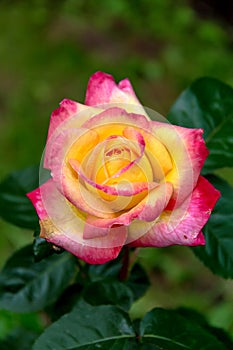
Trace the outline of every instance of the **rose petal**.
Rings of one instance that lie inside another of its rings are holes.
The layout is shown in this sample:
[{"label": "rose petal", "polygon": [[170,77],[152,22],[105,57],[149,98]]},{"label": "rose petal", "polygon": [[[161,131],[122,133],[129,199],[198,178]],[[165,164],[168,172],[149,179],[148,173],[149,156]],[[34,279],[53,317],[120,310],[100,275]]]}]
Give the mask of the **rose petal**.
[{"label": "rose petal", "polygon": [[[50,149],[52,145],[56,142],[59,135],[66,132],[70,132],[74,129],[78,130],[80,128],[81,130],[81,125],[91,118],[96,114],[99,114],[101,110],[94,108],[88,107],[75,102],[77,107],[76,113],[72,113],[74,109],[67,110],[63,105],[53,112],[50,123],[49,131],[46,143],[46,146],[44,158],[44,167],[48,169],[51,167],[49,162],[50,158]],[[65,100],[65,106],[69,100]]]},{"label": "rose petal", "polygon": [[140,220],[149,221],[149,222],[154,220],[159,216],[166,206],[171,197],[171,196],[173,192],[173,188],[172,184],[167,182],[167,183],[160,184],[158,187],[149,192],[148,197],[148,198],[143,200],[138,206],[144,207],[143,208],[139,214],[137,218]]},{"label": "rose petal", "polygon": [[27,196],[31,201],[36,210],[38,216],[41,220],[45,220],[47,217],[47,212],[44,207],[42,203],[41,194],[41,189],[39,188],[34,189],[36,190],[31,191],[31,192],[26,194]]},{"label": "rose petal", "polygon": [[83,234],[85,223],[85,219],[82,214],[73,209],[71,205],[60,193],[57,189],[53,180],[49,180],[38,189],[28,194],[28,197],[33,200],[33,203],[41,220],[41,237],[54,244],[64,248],[85,261],[92,264],[102,264],[117,257],[126,239],[126,228],[124,227],[111,228],[107,236],[99,239],[88,239],[88,241],[83,238]]},{"label": "rose petal", "polygon": [[172,183],[174,187],[174,194],[168,208],[170,210],[180,205],[191,193],[196,185],[200,172],[208,153],[205,143],[202,137],[203,131],[202,129],[190,129],[157,122],[153,122],[153,131],[156,137],[161,143],[165,145],[173,161],[173,167],[171,171],[167,173],[166,180]]},{"label": "rose petal", "polygon": [[80,162],[86,155],[98,142],[98,134],[94,131],[86,129],[80,128],[74,128],[72,129],[64,130],[55,137],[54,137],[47,142],[46,149],[46,168],[51,170],[53,174],[54,178],[58,179],[61,175],[61,171],[68,156],[74,157],[78,157]]},{"label": "rose petal", "polygon": [[85,158],[85,153],[89,151],[98,141],[98,136],[94,131],[82,129],[68,129],[59,134],[55,140],[53,140],[47,144],[47,162],[51,170],[51,174],[60,192],[74,205],[81,210],[90,214],[107,218],[115,216],[114,212],[108,207],[106,203],[89,191],[78,181],[77,176],[72,170],[69,164],[69,155],[80,158],[80,162],[84,156]]},{"label": "rose petal", "polygon": [[[219,191],[214,188],[205,178],[200,177],[196,186],[191,196],[191,200],[187,199],[188,203],[188,207],[186,211],[187,204],[185,203],[180,207],[170,212],[164,212],[158,221],[155,221],[152,227],[148,227],[148,232],[139,239],[131,243],[131,246],[149,246],[162,247],[172,245],[180,245],[193,246],[203,244],[205,243],[201,230],[206,223],[216,202],[220,196]],[[132,231],[132,236],[137,223],[130,225],[128,229]],[[137,229],[145,230],[145,223]]]},{"label": "rose petal", "polygon": [[111,218],[116,216],[115,212],[108,205],[105,201],[98,197],[89,190],[84,187],[77,178],[78,177],[73,176],[71,172],[67,171],[68,172],[64,172],[64,179],[65,179],[62,183],[62,193],[74,206],[88,214],[96,216],[102,218]]},{"label": "rose petal", "polygon": [[100,142],[114,135],[123,136],[125,129],[129,128],[133,129],[141,134],[144,139],[146,143],[146,147],[145,152],[150,162],[153,169],[154,175],[157,180],[163,179],[165,175],[172,169],[172,161],[169,153],[166,147],[157,139],[153,130],[154,124],[148,121],[143,115],[131,113],[128,113],[124,110],[120,108],[114,107],[116,108],[110,108],[105,111],[98,114],[93,117],[82,125],[83,128],[88,128],[94,130],[98,133]]},{"label": "rose petal", "polygon": [[167,148],[158,140],[152,132],[149,132],[145,130],[141,130],[141,133],[146,143],[145,152],[147,156],[147,157],[150,161],[154,176],[155,179],[160,180],[164,179],[166,174],[173,168],[173,165],[172,160]]},{"label": "rose petal", "polygon": [[[101,176],[98,176],[99,171],[101,172],[99,175],[106,177],[106,178],[96,182],[104,183],[102,182],[117,178],[124,174],[127,171],[134,165],[139,162],[143,155],[144,155],[145,145],[144,139],[140,133],[134,129],[127,126],[123,131],[123,136],[112,136],[107,138],[102,142],[97,145],[92,151],[86,160],[84,167],[86,176],[92,179],[96,179]],[[127,154],[121,151],[123,150],[127,150]],[[128,165],[124,166],[125,162]]]},{"label": "rose petal", "polygon": [[145,147],[145,143],[144,139],[140,133],[134,129],[129,127],[126,127],[123,132],[123,135],[128,138],[134,140],[132,141],[136,141],[139,146],[140,152],[138,156],[126,166],[121,169],[110,178],[117,178],[128,170],[141,159],[144,153]]},{"label": "rose petal", "polygon": [[[96,217],[90,216],[87,217],[87,220],[84,233],[86,239],[100,236],[104,236],[108,234],[108,230],[114,225],[119,225],[128,226],[131,224],[132,220],[136,219],[148,221],[152,221],[159,217],[162,212],[166,206],[171,196],[172,192],[172,185],[168,183],[163,183],[165,184],[158,185],[155,189],[151,190],[145,198],[137,205],[132,209],[125,213],[124,213],[117,217],[112,219],[100,219]],[[132,238],[135,240],[135,236],[126,239],[128,244]]]},{"label": "rose petal", "polygon": [[[68,236],[63,234],[57,233],[52,236],[48,237],[43,236],[47,241],[52,243],[58,246],[62,247],[74,255],[81,259],[90,264],[103,264],[116,258],[119,254],[121,250],[124,243],[124,240],[126,236],[126,228],[122,226],[118,228],[117,235],[114,230],[110,230],[108,237],[109,241],[113,241],[116,236],[123,237],[121,245],[117,246],[113,245],[112,247],[95,247],[94,244],[98,245],[99,243],[103,243],[103,238],[95,239],[93,246],[88,245],[80,243],[74,240]],[[95,242],[98,240],[98,243]],[[87,241],[90,242],[90,240]]]},{"label": "rose petal", "polygon": [[114,135],[120,135],[116,131],[117,130],[116,126],[118,125],[122,126],[120,136],[122,134],[122,130],[127,126],[131,126],[135,128],[137,127],[141,129],[150,130],[150,121],[146,119],[145,115],[138,113],[127,113],[125,109],[121,108],[119,107],[110,107],[103,111],[93,116],[83,123],[82,127],[91,129],[96,128],[103,130],[99,127],[105,127],[109,132],[109,134],[104,133],[104,138]]},{"label": "rose petal", "polygon": [[[80,161],[84,156],[85,152],[88,152],[89,148],[93,148],[95,144],[98,140],[95,136],[95,131],[88,130],[88,136],[85,129],[74,129],[72,130],[67,130],[59,135],[48,152],[48,155],[51,154],[50,159],[50,165],[52,176],[59,189],[67,199],[81,210],[93,215],[106,218],[115,217],[115,210],[112,210],[110,206],[98,195],[98,199],[96,194],[85,188],[79,181],[77,176],[69,165],[72,160],[69,160],[69,156],[75,156],[80,157]],[[125,181],[114,188],[114,186],[100,186],[101,189],[107,189],[110,193],[116,195],[119,191],[119,194],[130,196],[134,194],[139,193],[149,188],[153,188],[155,184],[139,183],[132,186],[130,182],[125,186]],[[79,171],[80,166],[78,160],[73,160],[75,171]],[[84,175],[81,172],[80,175]]]},{"label": "rose petal", "polygon": [[88,109],[88,107],[79,103],[76,102],[68,99],[63,99],[65,100],[61,101],[60,106],[52,112],[50,120],[48,135],[49,139],[53,133],[63,122],[77,114],[79,112],[83,110]]},{"label": "rose petal", "polygon": [[112,225],[104,225],[106,219],[101,219],[96,222],[96,217],[89,215],[88,214],[86,221],[83,234],[83,238],[88,240],[89,239],[97,238],[99,237],[103,237],[109,234],[110,230]]},{"label": "rose petal", "polygon": [[89,80],[86,93],[85,104],[89,106],[95,106],[109,104],[118,105],[123,104],[125,109],[129,112],[133,112],[132,111],[146,115],[146,113],[140,103],[136,96],[129,80],[127,79],[120,81],[118,85],[115,83],[114,79],[111,75],[101,72],[97,72],[91,76]]},{"label": "rose petal", "polygon": [[75,159],[70,159],[69,162],[71,166],[83,180],[93,187],[106,193],[110,195],[119,196],[132,196],[142,192],[146,190],[149,190],[155,187],[158,184],[151,182],[150,183],[144,182],[126,182],[118,183],[115,185],[107,186],[109,185],[104,185],[97,183],[86,176],[84,172],[82,171],[81,166],[77,160]]}]

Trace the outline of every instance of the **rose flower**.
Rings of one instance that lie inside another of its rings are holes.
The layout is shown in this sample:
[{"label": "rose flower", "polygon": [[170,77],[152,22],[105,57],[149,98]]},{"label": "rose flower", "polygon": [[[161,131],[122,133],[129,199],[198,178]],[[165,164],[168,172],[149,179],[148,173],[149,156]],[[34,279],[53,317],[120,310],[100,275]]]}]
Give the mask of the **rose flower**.
[{"label": "rose flower", "polygon": [[[116,258],[124,245],[135,247],[143,247],[147,246],[162,247],[173,245],[195,246],[206,244],[201,230],[207,221],[220,194],[200,173],[208,153],[202,135],[204,130],[186,128],[171,125],[164,119],[157,117],[152,121],[138,100],[128,79],[124,79],[117,86],[112,76],[98,71],[89,80],[84,105],[67,99],[63,100],[51,116],[43,163],[43,167],[50,170],[52,176],[38,188],[28,194],[40,218],[41,236],[50,242],[65,249],[88,263],[100,264]],[[43,169],[41,169],[41,178],[43,178]]]}]

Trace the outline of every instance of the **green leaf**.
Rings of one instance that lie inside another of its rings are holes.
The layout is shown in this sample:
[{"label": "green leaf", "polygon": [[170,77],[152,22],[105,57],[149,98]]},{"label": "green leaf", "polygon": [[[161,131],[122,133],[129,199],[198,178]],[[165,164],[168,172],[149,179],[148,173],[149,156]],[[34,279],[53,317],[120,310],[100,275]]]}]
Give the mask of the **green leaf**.
[{"label": "green leaf", "polygon": [[59,320],[46,329],[44,333],[40,336],[33,346],[32,350],[49,350],[53,349],[60,350],[95,350],[93,349],[109,350],[136,349],[136,337],[132,326],[127,314],[114,306],[107,305],[101,306],[91,306],[83,301],[79,301],[73,310],[59,319]]},{"label": "green leaf", "polygon": [[207,146],[210,150],[210,154],[206,160],[203,172],[208,173],[222,167],[233,167],[233,144],[232,140],[233,118],[233,89],[229,86],[213,78],[202,78],[196,81],[181,94],[171,109],[168,115],[168,118],[171,123],[190,128],[204,128],[204,136]]},{"label": "green leaf", "polygon": [[32,350],[48,350],[52,349],[61,350],[92,350],[96,349],[107,350],[178,350],[226,350],[231,348],[232,343],[229,337],[216,336],[212,329],[202,316],[191,310],[165,310],[160,308],[156,308],[147,314],[143,319],[139,327],[139,334],[135,333],[131,322],[127,314],[122,310],[114,306],[107,305],[97,306],[92,306],[80,299],[71,312],[63,316],[49,327],[42,334],[36,341]]},{"label": "green leaf", "polygon": [[58,319],[65,314],[70,312],[73,308],[77,302],[82,296],[82,286],[78,283],[73,283],[67,287],[56,302],[53,304],[48,306],[45,310],[46,314],[48,314],[52,322],[56,321]]},{"label": "green leaf", "polygon": [[222,329],[209,325],[204,316],[195,310],[186,308],[180,308],[176,310],[180,315],[190,319],[204,328],[209,332],[212,334],[229,349],[233,348],[233,343],[229,335]]},{"label": "green leaf", "polygon": [[63,248],[56,246],[55,245],[51,243],[46,241],[45,239],[40,237],[40,232],[41,230],[39,226],[38,227],[34,232],[33,251],[35,259],[36,263],[37,262],[49,256],[55,254],[53,253],[59,254],[63,253],[65,251]]},{"label": "green leaf", "polygon": [[[141,323],[140,336],[142,344],[150,345],[152,350],[154,345],[158,347],[158,349],[175,350],[182,350],[186,349],[197,350],[227,350],[227,347],[204,327],[193,319],[180,314],[179,311],[171,310],[167,310],[159,308],[155,308],[145,316]],[[149,350],[150,348],[144,348]]]},{"label": "green leaf", "polygon": [[133,293],[134,299],[134,301],[138,299],[143,296],[149,287],[150,285],[149,278],[148,280],[147,274],[143,267],[140,264],[136,263],[133,267],[130,273],[128,280],[125,281],[126,285],[130,288]]},{"label": "green leaf", "polygon": [[0,276],[0,308],[16,312],[27,312],[39,310],[57,300],[63,291],[69,284],[76,270],[75,261],[72,255],[66,253],[59,255],[54,255],[35,264],[32,247],[31,245],[23,248],[16,252],[6,263]]},{"label": "green leaf", "polygon": [[36,236],[33,242],[33,251],[35,259],[36,263],[37,262],[49,256],[54,254],[55,252],[53,248],[52,249],[53,245],[45,240],[46,239],[41,238],[38,236]]},{"label": "green leaf", "polygon": [[102,281],[97,281],[93,283],[89,284],[89,285],[84,291],[84,297],[87,302],[94,306],[101,305],[116,305],[127,311],[131,306],[134,300],[133,294],[129,287],[127,287],[124,283],[114,280],[104,280]]},{"label": "green leaf", "polygon": [[[127,280],[121,283],[129,288],[133,294],[133,299],[134,301],[138,299],[144,295],[150,284],[146,272],[140,264],[136,263],[131,270]],[[122,264],[122,255],[116,259],[108,263],[100,265],[90,265],[88,273],[92,282],[108,280],[119,279],[119,276]]]},{"label": "green leaf", "polygon": [[95,281],[104,280],[102,279],[111,278],[115,279],[119,278],[119,274],[122,264],[122,251],[117,258],[111,261],[104,264],[94,265],[89,265],[88,272],[89,277],[90,275],[90,280],[94,282]]},{"label": "green leaf", "polygon": [[5,179],[0,185],[0,216],[5,220],[20,227],[31,229],[35,229],[38,225],[38,217],[34,208],[30,200],[26,197],[26,193],[27,193],[38,187],[39,181],[39,166],[32,166],[32,167],[22,170],[14,172]]},{"label": "green leaf", "polygon": [[16,328],[4,339],[0,341],[0,349],[3,350],[26,350],[31,349],[31,347],[36,339],[38,335],[35,333],[25,329],[21,328]]},{"label": "green leaf", "polygon": [[233,209],[232,205],[233,189],[226,181],[215,176],[209,176],[208,179],[221,193],[221,197],[217,203],[211,216],[203,231],[206,239],[206,245],[204,246],[195,247],[191,248],[197,257],[209,268],[215,273],[225,278],[233,278]]}]

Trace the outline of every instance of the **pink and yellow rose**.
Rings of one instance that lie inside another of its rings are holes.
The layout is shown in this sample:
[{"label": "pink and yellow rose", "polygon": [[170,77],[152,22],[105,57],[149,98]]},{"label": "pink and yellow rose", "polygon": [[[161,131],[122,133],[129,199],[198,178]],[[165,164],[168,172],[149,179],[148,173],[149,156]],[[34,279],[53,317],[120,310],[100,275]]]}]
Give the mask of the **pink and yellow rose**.
[{"label": "pink and yellow rose", "polygon": [[51,116],[47,142],[44,157],[43,166],[51,171],[51,178],[28,195],[36,209],[40,220],[41,231],[40,236],[56,245],[60,246],[89,263],[100,264],[116,258],[124,245],[135,247],[182,245],[193,246],[206,244],[201,230],[207,221],[220,194],[200,173],[208,153],[202,135],[203,129],[190,129],[172,125],[164,120],[152,121],[138,100],[128,79],[124,79],[117,86],[112,76],[98,71],[89,80],[84,105],[67,99],[63,100]]}]

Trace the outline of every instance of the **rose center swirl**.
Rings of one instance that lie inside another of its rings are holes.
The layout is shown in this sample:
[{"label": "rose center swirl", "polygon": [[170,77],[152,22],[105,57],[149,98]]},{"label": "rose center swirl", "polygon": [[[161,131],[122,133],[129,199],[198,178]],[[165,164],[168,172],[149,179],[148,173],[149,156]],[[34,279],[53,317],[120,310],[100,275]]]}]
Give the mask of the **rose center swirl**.
[{"label": "rose center swirl", "polygon": [[76,159],[70,159],[69,162],[74,171],[78,174],[79,181],[83,181],[88,190],[96,194],[106,201],[114,201],[118,196],[132,197],[130,207],[135,205],[149,192],[150,184],[153,180],[153,174],[150,163],[145,154],[145,142],[143,137],[140,132],[130,127],[126,127],[123,131],[123,135],[113,135],[96,145],[83,160],[81,165]]}]

